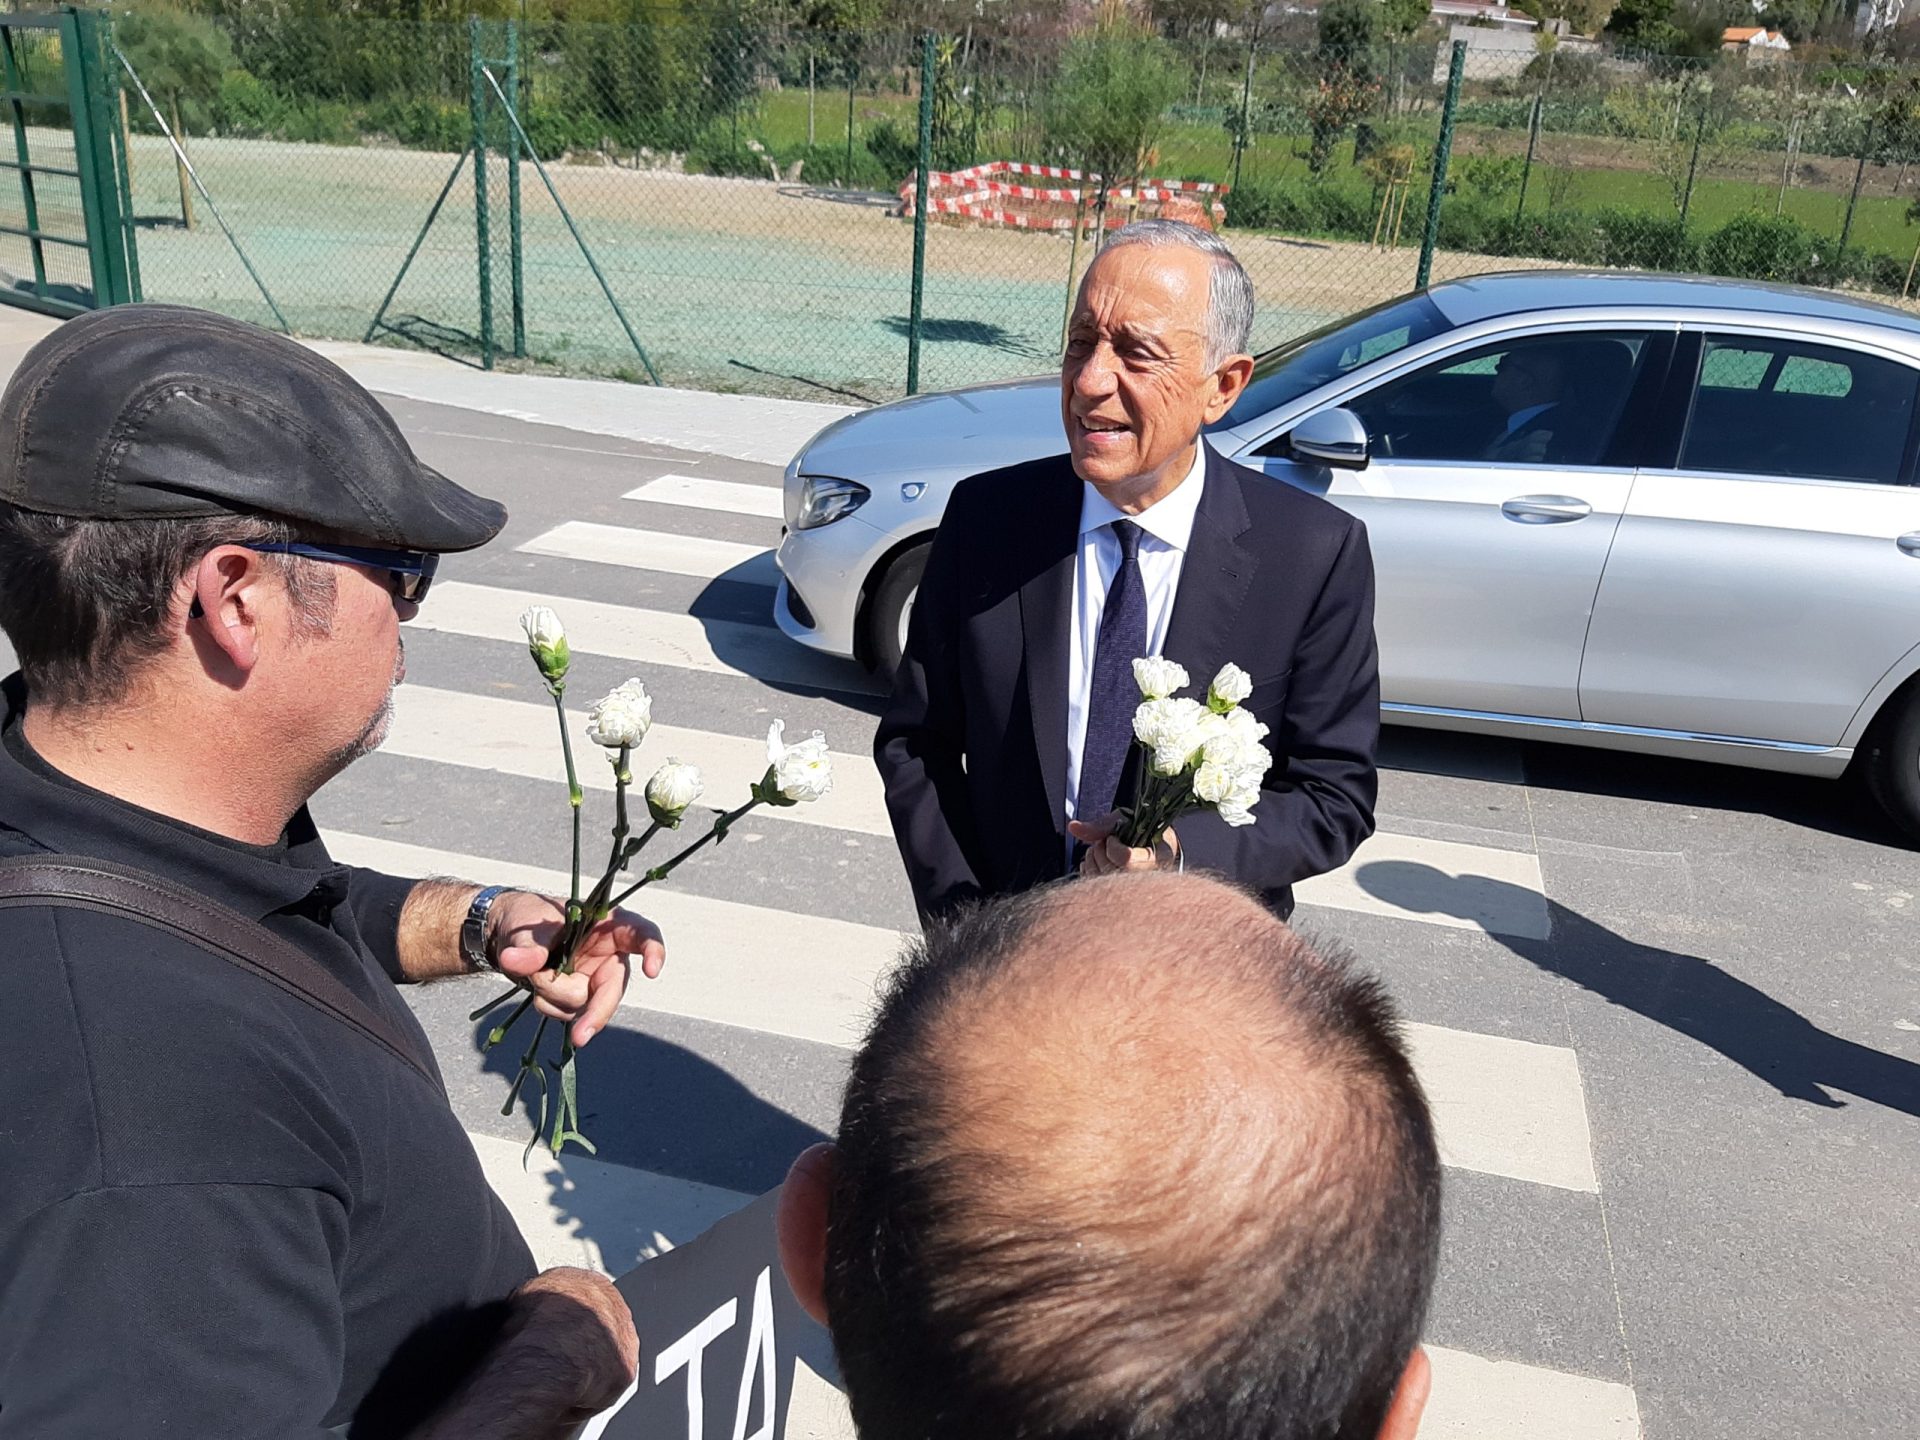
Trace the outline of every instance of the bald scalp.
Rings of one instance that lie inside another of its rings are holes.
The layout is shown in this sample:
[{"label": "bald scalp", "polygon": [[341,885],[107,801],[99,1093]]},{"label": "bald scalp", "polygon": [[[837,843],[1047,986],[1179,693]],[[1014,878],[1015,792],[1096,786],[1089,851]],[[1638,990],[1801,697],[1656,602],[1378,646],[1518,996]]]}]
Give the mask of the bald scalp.
[{"label": "bald scalp", "polygon": [[[964,918],[910,959],[875,1030],[904,1017],[900,1050],[858,1061],[842,1132],[843,1167],[835,1214],[846,1240],[859,1229],[865,1141],[880,1141],[898,1202],[883,1267],[922,1278],[920,1303],[889,1307],[928,1317],[921,1345],[964,1357],[980,1405],[1038,1434],[1105,1435],[1119,1415],[1150,1424],[1207,1413],[1210,1376],[1291,1344],[1308,1370],[1324,1343],[1314,1258],[1335,1251],[1363,1270],[1420,1188],[1404,1157],[1432,1135],[1407,1133],[1403,1113],[1425,1114],[1383,997],[1340,956],[1322,954],[1239,890],[1197,876],[1123,875],[1054,887]],[[886,1077],[859,1073],[869,1059],[898,1062]],[[905,1434],[898,1424],[862,1424],[863,1436]],[[843,1342],[830,1260],[829,1305]]]}]

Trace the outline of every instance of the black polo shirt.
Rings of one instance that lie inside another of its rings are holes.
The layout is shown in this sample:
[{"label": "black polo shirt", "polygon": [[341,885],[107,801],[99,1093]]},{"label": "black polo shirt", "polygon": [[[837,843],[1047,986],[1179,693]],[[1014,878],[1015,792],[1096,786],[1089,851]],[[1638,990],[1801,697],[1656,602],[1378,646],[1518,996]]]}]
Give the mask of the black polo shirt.
[{"label": "black polo shirt", "polygon": [[[59,907],[0,909],[0,1440],[134,1440],[138,1437],[312,1437],[351,1422],[354,1437],[402,1435],[441,1402],[492,1340],[506,1298],[536,1267],[444,1098],[419,1075],[358,1032],[210,953],[127,918]],[[423,1031],[395,990],[397,914],[411,883],[333,863],[304,809],[276,846],[247,846],[133,807],[58,774],[27,746],[20,724],[23,692],[17,676],[5,682],[0,735],[0,856],[50,852],[93,857],[157,872],[250,916],[311,954],[428,1050]]]}]

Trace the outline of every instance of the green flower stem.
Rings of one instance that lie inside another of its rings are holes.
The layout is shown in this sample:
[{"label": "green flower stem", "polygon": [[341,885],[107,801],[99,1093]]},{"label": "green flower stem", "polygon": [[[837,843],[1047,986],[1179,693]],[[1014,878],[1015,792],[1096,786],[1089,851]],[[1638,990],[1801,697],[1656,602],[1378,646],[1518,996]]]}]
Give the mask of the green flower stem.
[{"label": "green flower stem", "polygon": [[724,839],[731,825],[763,802],[757,797],[737,809],[719,814],[709,832],[659,866],[649,869],[645,874],[612,900],[611,907],[617,907],[646,885],[663,879],[682,863],[710,842],[716,843]]},{"label": "green flower stem", "polygon": [[550,1017],[542,1016],[540,1023],[535,1029],[532,1041],[522,1058],[520,1066],[501,1111],[501,1116],[510,1116],[515,1103],[529,1073],[535,1066],[535,1058],[541,1041],[550,1022]]},{"label": "green flower stem", "polygon": [[531,990],[526,990],[518,1006],[508,1018],[489,1033],[485,1048],[491,1048],[503,1040],[507,1032],[513,1028],[534,1002],[535,997]]},{"label": "green flower stem", "polygon": [[580,907],[580,893],[581,833],[583,794],[577,775],[564,703],[564,684],[549,686],[554,700],[560,731],[572,813],[572,851],[571,886],[568,913],[569,920],[577,921]]},{"label": "green flower stem", "polygon": [[516,982],[507,991],[468,1014],[470,1023],[477,1022],[489,1013],[524,993],[525,988]]}]

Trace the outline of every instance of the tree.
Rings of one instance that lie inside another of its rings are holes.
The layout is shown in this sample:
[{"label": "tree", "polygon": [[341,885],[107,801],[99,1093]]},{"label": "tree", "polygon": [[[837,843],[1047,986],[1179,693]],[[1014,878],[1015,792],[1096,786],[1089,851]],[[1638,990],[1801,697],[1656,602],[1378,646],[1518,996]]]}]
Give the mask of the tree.
[{"label": "tree", "polygon": [[1388,36],[1400,42],[1409,39],[1426,24],[1430,16],[1430,0],[1380,0],[1380,28]]},{"label": "tree", "polygon": [[169,8],[155,7],[130,11],[115,18],[114,39],[147,89],[163,107],[185,112],[189,124],[201,129],[208,123],[225,74],[235,63],[234,51],[225,33],[208,19]]},{"label": "tree", "polygon": [[1334,145],[1350,124],[1371,107],[1381,87],[1375,50],[1382,10],[1376,0],[1327,0],[1318,13],[1318,49],[1321,71],[1315,91],[1306,100],[1311,136],[1308,170],[1316,176],[1324,172]]},{"label": "tree", "polygon": [[1142,158],[1156,139],[1164,112],[1185,86],[1164,40],[1123,20],[1117,20],[1069,40],[1047,101],[1044,122],[1048,147],[1099,178],[1097,209],[1104,212],[1108,192],[1115,183],[1136,177]]}]

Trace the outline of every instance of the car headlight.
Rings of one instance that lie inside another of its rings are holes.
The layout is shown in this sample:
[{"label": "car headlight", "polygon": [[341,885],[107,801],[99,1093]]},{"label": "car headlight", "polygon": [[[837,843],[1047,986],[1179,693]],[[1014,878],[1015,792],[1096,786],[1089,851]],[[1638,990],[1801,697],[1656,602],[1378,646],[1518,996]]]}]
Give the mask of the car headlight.
[{"label": "car headlight", "polygon": [[810,476],[802,478],[798,505],[791,526],[797,531],[819,528],[842,518],[856,510],[870,498],[870,491],[864,486],[848,480],[825,477]]}]

